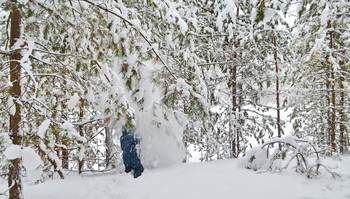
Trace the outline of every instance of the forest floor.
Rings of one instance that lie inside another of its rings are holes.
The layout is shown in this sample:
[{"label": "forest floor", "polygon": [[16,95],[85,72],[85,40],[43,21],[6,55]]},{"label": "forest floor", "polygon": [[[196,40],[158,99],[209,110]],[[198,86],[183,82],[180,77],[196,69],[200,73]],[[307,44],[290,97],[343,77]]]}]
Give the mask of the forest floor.
[{"label": "forest floor", "polygon": [[342,160],[326,160],[327,165],[335,168],[334,170],[343,176],[338,179],[334,179],[326,172],[315,178],[309,179],[304,176],[297,173],[292,168],[276,173],[265,172],[259,174],[251,170],[248,170],[239,166],[239,160],[223,160],[201,163],[192,163],[177,165],[165,168],[159,168],[151,170],[146,170],[141,177],[135,179],[129,174],[122,173],[96,174],[90,174],[86,173],[82,175],[71,174],[64,180],[49,180],[44,183],[36,185],[26,185],[24,189],[24,199],[39,199],[43,198],[56,199],[181,199],[224,199],[228,198],[245,199],[318,199],[350,199],[350,156],[341,157]]}]

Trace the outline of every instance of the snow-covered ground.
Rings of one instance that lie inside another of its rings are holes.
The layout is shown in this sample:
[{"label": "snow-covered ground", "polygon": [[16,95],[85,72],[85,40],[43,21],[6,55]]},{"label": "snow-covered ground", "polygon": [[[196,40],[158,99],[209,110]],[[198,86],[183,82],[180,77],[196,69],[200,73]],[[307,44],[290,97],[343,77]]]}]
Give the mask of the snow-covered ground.
[{"label": "snow-covered ground", "polygon": [[330,175],[326,173],[317,178],[309,179],[296,173],[291,169],[286,170],[281,173],[265,173],[257,174],[256,172],[239,167],[239,160],[221,160],[212,162],[183,164],[169,167],[150,170],[146,170],[140,178],[135,179],[129,174],[110,173],[108,174],[98,174],[68,175],[65,180],[51,180],[39,185],[26,185],[24,191],[24,199],[39,199],[43,198],[56,199],[198,199],[224,199],[228,198],[245,199],[350,199],[350,156],[342,157],[342,161],[335,160],[327,161],[330,166],[339,166],[334,170],[342,174],[342,179],[332,179]]}]

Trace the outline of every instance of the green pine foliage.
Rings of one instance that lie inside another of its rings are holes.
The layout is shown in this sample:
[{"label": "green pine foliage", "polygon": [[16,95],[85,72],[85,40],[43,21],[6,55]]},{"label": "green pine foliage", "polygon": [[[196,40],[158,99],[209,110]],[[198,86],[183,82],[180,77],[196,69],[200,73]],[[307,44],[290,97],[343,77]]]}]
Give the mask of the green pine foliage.
[{"label": "green pine foliage", "polygon": [[[284,125],[287,121],[280,121],[283,132],[302,137],[309,136],[317,143],[336,152],[347,153],[349,149],[349,51],[350,39],[349,2],[340,0],[325,1],[307,0],[300,1],[264,0],[195,0],[143,0],[117,1],[97,0],[45,1],[33,0],[16,3],[22,15],[21,35],[14,49],[9,49],[8,26],[9,10],[14,2],[6,0],[0,6],[0,167],[4,169],[8,162],[2,154],[10,145],[6,136],[10,130],[9,118],[14,112],[14,101],[9,94],[10,82],[9,55],[15,50],[21,51],[22,94],[19,100],[22,108],[20,130],[23,146],[34,149],[42,158],[43,179],[55,176],[55,172],[64,177],[64,169],[84,170],[96,168],[97,160],[106,157],[98,148],[102,139],[106,139],[105,128],[113,129],[123,125],[134,129],[146,115],[150,122],[142,123],[160,131],[176,140],[178,146],[194,147],[201,153],[203,161],[243,156],[252,145],[264,143],[266,138],[276,136],[278,122],[274,112],[290,110],[293,129],[286,129]],[[276,107],[276,81],[280,86],[280,107]],[[292,28],[286,21],[286,15],[292,15],[297,18]]]},{"label": "green pine foliage", "polygon": [[348,62],[347,53],[347,44],[349,32],[347,12],[349,8],[349,3],[335,0],[330,2],[326,1],[317,2],[315,1],[303,1],[299,7],[302,12],[297,19],[295,29],[298,33],[296,41],[296,52],[298,56],[297,63],[300,67],[295,68],[295,83],[294,88],[298,95],[294,96],[293,105],[294,109],[292,117],[295,122],[294,126],[296,135],[301,136],[313,136],[317,143],[321,144],[325,147],[329,147],[334,152],[344,152],[348,145],[348,121],[344,120],[349,117],[345,107],[345,101],[348,99],[347,88],[344,83],[349,78],[348,71],[345,69]]}]

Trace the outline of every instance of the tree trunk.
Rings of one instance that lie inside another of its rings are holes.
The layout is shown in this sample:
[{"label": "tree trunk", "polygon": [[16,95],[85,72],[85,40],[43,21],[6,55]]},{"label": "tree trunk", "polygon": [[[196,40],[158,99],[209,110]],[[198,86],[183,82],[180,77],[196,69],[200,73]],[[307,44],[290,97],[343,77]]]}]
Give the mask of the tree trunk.
[{"label": "tree trunk", "polygon": [[[239,107],[238,103],[239,99],[237,93],[238,89],[237,78],[237,63],[238,63],[237,59],[238,55],[237,51],[238,45],[238,41],[234,41],[235,52],[233,53],[232,57],[234,61],[231,73],[232,89],[232,115],[234,115],[234,117],[230,119],[232,120],[233,118],[234,122],[234,123],[231,127],[233,133],[233,137],[231,141],[231,158],[235,157],[236,159],[239,155],[240,151],[240,136],[238,124],[239,120],[239,118],[237,118],[237,112],[239,111]],[[237,14],[236,16],[238,19],[239,15],[239,6],[237,6]],[[230,123],[231,125],[231,120]]]},{"label": "tree trunk", "polygon": [[[273,36],[274,48],[274,58],[275,64],[276,82],[275,81],[276,89],[276,101],[277,119],[277,129],[278,137],[281,137],[282,133],[281,125],[280,110],[280,98],[279,81],[279,72],[278,59],[277,44],[277,40],[276,36]],[[279,144],[279,148],[281,151],[281,144]]]},{"label": "tree trunk", "polygon": [[[62,159],[62,168],[65,169],[69,169],[69,151],[65,149],[62,149],[62,155],[61,153],[62,157],[61,157]],[[66,146],[68,145],[64,143],[68,143],[66,142],[65,142],[63,140],[63,145]],[[63,137],[63,139],[67,139],[69,138]]]},{"label": "tree trunk", "polygon": [[332,151],[336,152],[337,151],[336,138],[336,104],[335,87],[334,82],[333,80],[335,79],[334,72],[332,69],[331,71],[332,84],[331,89],[331,96],[332,102],[331,107],[332,105],[331,112],[331,143]]},{"label": "tree trunk", "polygon": [[[344,111],[346,105],[345,102],[345,91],[344,80],[345,82],[344,74],[340,74],[339,82],[340,92],[340,100],[339,104],[340,108],[339,112],[340,118],[340,125],[339,129],[340,133],[339,144],[339,152],[343,154],[347,152],[347,148],[346,133],[346,125],[345,125],[347,121],[346,117],[345,110]],[[340,61],[339,63],[341,71],[341,72],[345,72],[345,70],[344,66],[345,62],[344,61]]]},{"label": "tree trunk", "polygon": [[[80,99],[79,114],[80,121],[82,121],[84,116],[84,110],[83,112],[84,106],[84,100],[82,99]],[[79,158],[78,156],[78,171],[80,175],[82,172],[82,170],[84,166],[84,159],[82,159],[81,154]],[[83,128],[83,125],[79,125],[79,133],[81,137],[85,136]],[[78,141],[78,144],[80,144],[82,148],[83,146],[81,141]],[[80,154],[80,150],[82,149],[79,149],[78,153]]]},{"label": "tree trunk", "polygon": [[[237,68],[235,64],[232,69],[232,111],[233,118],[230,119],[234,121],[233,122],[232,128],[233,136],[231,146],[231,158],[236,157],[238,157],[238,153],[239,141],[237,125],[237,119],[236,115],[237,109]],[[237,53],[235,52],[233,56],[234,59],[238,58],[237,57]]]},{"label": "tree trunk", "polygon": [[[69,169],[69,151],[63,148],[62,148],[57,155],[61,158],[62,162],[62,168],[65,169]],[[69,147],[70,139],[65,135],[61,135],[58,133],[57,132],[56,138],[56,142],[61,144],[67,147]],[[62,119],[67,120],[68,120],[67,116],[64,114],[64,110],[67,108],[67,104],[63,102],[61,102],[62,110],[61,108]],[[53,117],[57,120],[58,119],[57,114],[57,112],[55,111]],[[56,101],[58,102],[59,101],[58,97],[56,97]],[[58,104],[56,106],[55,104],[54,110],[57,108]],[[64,84],[68,84],[67,83],[64,79]]]},{"label": "tree trunk", "polygon": [[[19,62],[21,58],[20,51],[16,49],[10,56],[10,79],[12,86],[9,91],[10,97],[14,99],[15,113],[13,114],[10,113],[10,137],[13,145],[21,145],[22,140],[22,136],[19,131],[21,119],[21,106],[19,102],[19,99],[21,95],[21,87],[20,83],[21,75],[21,67]],[[11,164],[9,168],[8,186],[10,187],[9,192],[9,199],[18,199],[22,198],[21,172],[21,159],[15,159],[11,160]],[[16,42],[20,37],[21,32],[20,31],[21,18],[21,14],[17,6],[17,0],[12,0],[12,6],[10,16],[10,47],[12,51]]]},{"label": "tree trunk", "polygon": [[[336,140],[336,102],[335,89],[335,85],[334,80],[335,82],[335,76],[332,64],[329,60],[330,59],[330,55],[327,56],[327,61],[329,66],[330,78],[329,82],[330,86],[329,88],[331,93],[330,97],[331,99],[331,105],[330,103],[331,108],[330,110],[331,112],[330,117],[331,115],[330,122],[330,138],[332,151],[335,152],[337,151]],[[332,51],[333,47],[333,31],[330,31],[329,34],[330,42],[329,47]],[[331,21],[328,22],[328,26],[330,29],[331,25]]]},{"label": "tree trunk", "polygon": [[115,149],[113,139],[112,129],[111,128],[107,126],[105,129],[105,136],[106,154],[106,168],[112,168],[112,169],[116,168],[116,165],[114,160],[115,154]]},{"label": "tree trunk", "polygon": [[[331,103],[330,90],[331,86],[330,77],[330,70],[329,66],[327,66],[326,83],[326,96],[327,102],[326,106],[327,114],[327,134],[325,138],[328,140],[326,142],[328,146],[331,146],[332,141],[331,136],[332,135],[331,131],[331,113],[330,109]],[[327,55],[327,60],[329,59]]]}]

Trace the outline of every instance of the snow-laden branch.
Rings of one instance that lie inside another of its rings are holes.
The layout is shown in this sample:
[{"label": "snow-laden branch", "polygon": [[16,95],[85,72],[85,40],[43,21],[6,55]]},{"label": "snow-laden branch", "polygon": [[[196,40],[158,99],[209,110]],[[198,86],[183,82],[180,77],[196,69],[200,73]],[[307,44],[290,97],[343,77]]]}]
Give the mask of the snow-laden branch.
[{"label": "snow-laden branch", "polygon": [[61,165],[61,161],[59,159],[55,154],[56,153],[49,152],[51,153],[46,153],[46,147],[42,140],[39,146],[37,146],[39,152],[41,157],[48,160],[54,167],[55,171],[59,174],[60,178],[63,179],[65,178],[63,172]]},{"label": "snow-laden branch", "polygon": [[6,51],[0,50],[0,54],[9,56],[13,54],[11,51]]},{"label": "snow-laden branch", "polygon": [[89,0],[81,0],[102,10],[111,14],[121,19],[122,20],[132,28],[136,30],[147,43],[152,51],[156,56],[159,60],[164,66],[169,73],[173,78],[177,79],[175,75],[171,71],[169,67],[157,51],[151,41],[147,37],[143,30],[139,29],[141,28],[139,27],[131,21],[125,17],[111,10],[106,7],[102,6],[101,4],[97,4]]},{"label": "snow-laden branch", "polygon": [[[27,47],[23,47],[19,48],[13,49],[9,51],[6,51],[0,50],[0,54],[7,55],[12,55],[15,51],[26,50],[32,50],[33,52],[35,51],[48,54],[59,56],[65,56],[78,57],[82,57],[84,56],[73,54],[61,53],[51,52],[53,51],[44,50],[37,48],[33,48],[31,49]],[[37,42],[36,44],[38,44]]]},{"label": "snow-laden branch", "polygon": [[228,61],[226,62],[219,62],[205,63],[199,63],[198,66],[203,66],[214,65],[218,65],[231,64],[235,62],[231,61]]},{"label": "snow-laden branch", "polygon": [[[242,162],[246,168],[255,170],[259,170],[259,172],[264,172],[271,171],[273,172],[282,170],[287,169],[292,162],[296,164],[295,167],[296,171],[306,175],[309,179],[315,176],[321,174],[320,169],[321,167],[325,169],[326,172],[330,173],[333,178],[341,177],[341,175],[335,172],[330,168],[322,163],[320,157],[320,153],[324,151],[320,149],[307,139],[300,139],[296,137],[292,136],[284,136],[286,137],[272,139],[266,142],[262,145],[258,147],[254,148],[247,152],[246,156],[242,158]],[[282,149],[272,147],[276,144],[280,144]],[[271,154],[270,149],[275,149]]]}]

